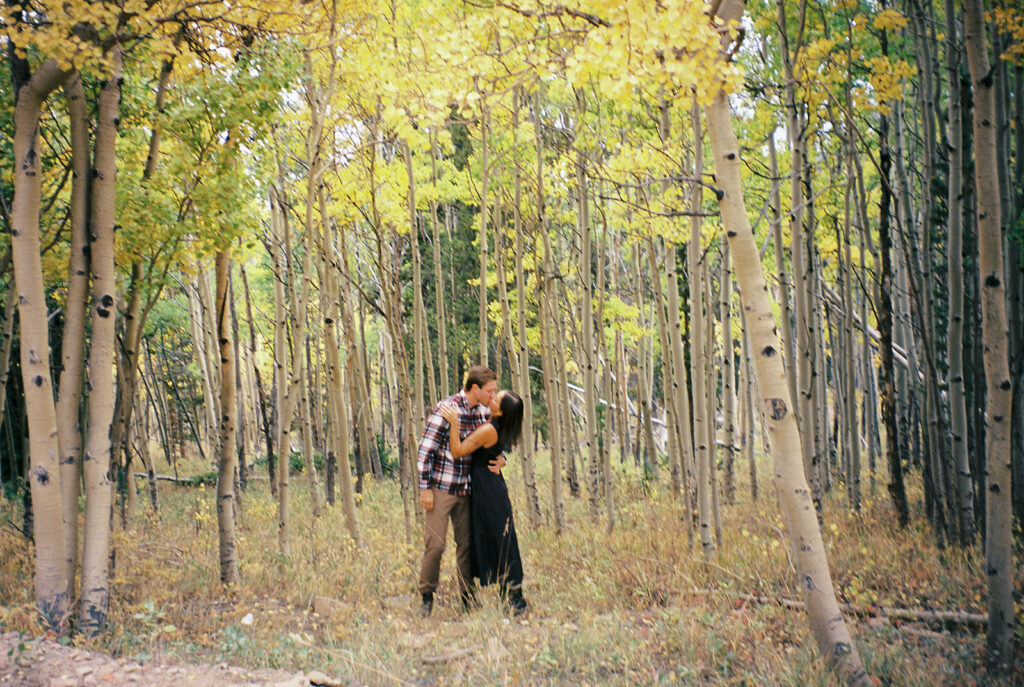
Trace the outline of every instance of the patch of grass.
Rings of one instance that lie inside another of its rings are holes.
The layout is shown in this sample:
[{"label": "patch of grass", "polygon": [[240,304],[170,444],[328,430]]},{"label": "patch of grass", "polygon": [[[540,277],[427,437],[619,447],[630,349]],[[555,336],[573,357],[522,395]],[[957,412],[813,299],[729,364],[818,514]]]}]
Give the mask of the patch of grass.
[{"label": "patch of grass", "polygon": [[[754,504],[738,469],[738,504],[722,504],[723,539],[714,558],[708,559],[687,532],[688,515],[663,483],[646,484],[632,464],[616,464],[616,527],[608,534],[604,514],[592,515],[586,499],[566,498],[567,529],[557,536],[551,523],[548,462],[543,454],[538,461],[543,523],[529,528],[518,462],[506,468],[524,560],[530,615],[520,620],[503,615],[494,589],[481,590],[482,609],[463,615],[455,599],[453,545],[445,554],[437,606],[430,620],[419,619],[414,606],[423,533],[415,520],[407,537],[403,505],[395,482],[368,480],[358,506],[364,546],[358,550],[348,536],[341,507],[326,507],[321,518],[312,519],[307,476],[292,477],[291,555],[278,553],[277,506],[263,481],[252,481],[237,510],[241,584],[225,588],[218,580],[215,489],[207,484],[183,489],[161,484],[159,514],[142,501],[135,523],[113,534],[114,568],[108,631],[91,646],[127,656],[171,655],[188,661],[229,662],[256,668],[317,669],[372,685],[411,682],[430,676],[444,684],[717,685],[837,685],[837,680],[823,667],[803,613],[775,605],[744,602],[740,593],[798,599],[781,518],[770,489]],[[981,548],[940,550],[927,527],[898,531],[880,486],[858,513],[847,510],[839,488],[825,500],[825,539],[840,600],[859,606],[896,606],[985,612]],[[983,674],[984,635],[957,628],[880,625],[850,620],[867,669],[886,685],[962,685]],[[32,550],[13,528],[0,528],[0,629],[38,634],[31,590]],[[317,595],[337,600],[337,609],[319,616],[313,609]],[[0,513],[17,521],[18,504],[2,502]]]}]

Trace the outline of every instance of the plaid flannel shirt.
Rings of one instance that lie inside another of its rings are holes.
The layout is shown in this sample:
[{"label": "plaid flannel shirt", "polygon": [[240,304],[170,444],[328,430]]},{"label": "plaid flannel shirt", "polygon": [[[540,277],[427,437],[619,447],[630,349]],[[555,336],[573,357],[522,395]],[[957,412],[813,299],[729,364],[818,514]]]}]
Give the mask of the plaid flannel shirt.
[{"label": "plaid flannel shirt", "polygon": [[459,411],[459,436],[464,439],[476,429],[487,421],[490,410],[481,404],[470,408],[464,390],[446,399],[432,409],[418,447],[418,458],[419,488],[423,490],[435,487],[446,493],[458,496],[465,496],[470,494],[469,469],[471,460],[468,455],[457,459],[453,457],[449,445],[449,424],[440,413],[441,404],[454,403]]}]

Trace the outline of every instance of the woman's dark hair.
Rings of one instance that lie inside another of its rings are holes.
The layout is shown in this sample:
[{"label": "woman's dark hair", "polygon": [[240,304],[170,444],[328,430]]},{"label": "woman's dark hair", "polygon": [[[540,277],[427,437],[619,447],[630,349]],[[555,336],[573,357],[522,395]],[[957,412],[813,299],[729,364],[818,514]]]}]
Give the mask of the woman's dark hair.
[{"label": "woman's dark hair", "polygon": [[523,403],[520,397],[511,391],[507,391],[502,397],[500,403],[501,417],[495,418],[501,422],[495,423],[498,434],[498,444],[502,450],[509,450],[518,441],[521,432],[523,415]]}]

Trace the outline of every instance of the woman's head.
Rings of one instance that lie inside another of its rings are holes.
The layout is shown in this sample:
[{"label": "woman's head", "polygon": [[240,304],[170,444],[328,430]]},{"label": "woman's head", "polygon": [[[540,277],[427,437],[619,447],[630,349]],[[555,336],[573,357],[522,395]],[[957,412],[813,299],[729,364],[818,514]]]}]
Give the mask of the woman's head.
[{"label": "woman's head", "polygon": [[503,450],[511,448],[518,440],[521,432],[523,413],[523,403],[520,397],[510,390],[502,390],[493,396],[490,406],[493,418],[500,418],[498,441]]}]

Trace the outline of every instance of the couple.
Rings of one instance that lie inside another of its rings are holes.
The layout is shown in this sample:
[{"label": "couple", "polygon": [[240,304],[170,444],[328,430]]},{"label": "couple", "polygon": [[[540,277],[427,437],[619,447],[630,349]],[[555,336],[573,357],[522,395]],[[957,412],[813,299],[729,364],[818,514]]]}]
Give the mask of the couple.
[{"label": "couple", "polygon": [[500,470],[506,463],[503,453],[518,441],[522,423],[523,403],[517,395],[507,390],[497,391],[496,373],[483,366],[474,366],[468,371],[463,390],[438,404],[431,412],[418,448],[420,502],[425,511],[425,547],[418,586],[422,596],[421,615],[425,617],[431,614],[450,517],[455,540],[459,590],[463,606],[468,611],[475,603],[472,579],[478,577],[482,586],[499,582],[502,600],[509,605],[515,615],[521,615],[528,608],[522,593],[523,573],[508,491]]}]

